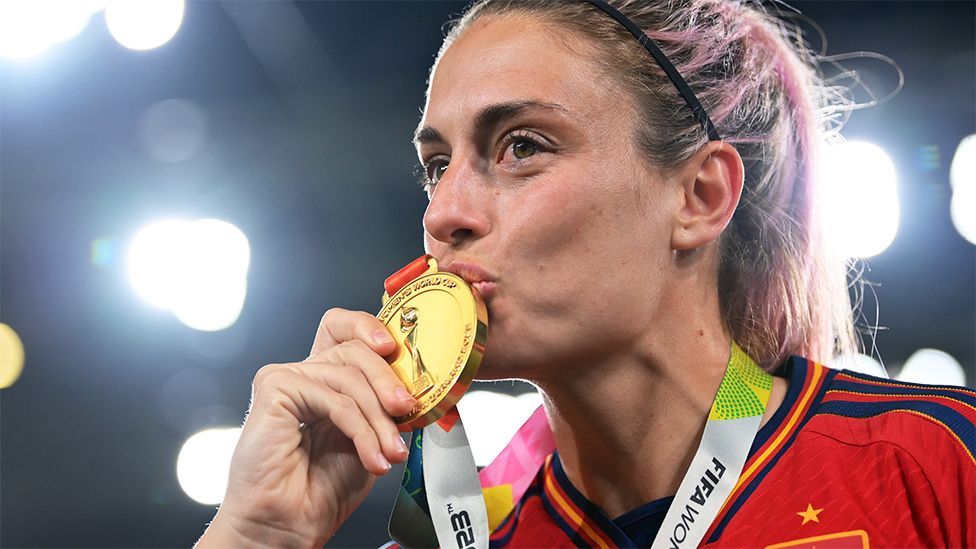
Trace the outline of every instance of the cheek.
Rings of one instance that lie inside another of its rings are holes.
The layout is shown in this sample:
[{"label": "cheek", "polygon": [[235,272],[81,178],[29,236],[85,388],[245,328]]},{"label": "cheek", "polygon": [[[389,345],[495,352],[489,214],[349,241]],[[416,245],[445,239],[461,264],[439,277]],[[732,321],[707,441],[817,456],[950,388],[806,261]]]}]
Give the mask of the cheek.
[{"label": "cheek", "polygon": [[569,184],[565,181],[553,180],[539,184],[504,198],[506,204],[500,209],[504,218],[499,220],[506,229],[508,244],[518,247],[525,254],[539,259],[550,258],[565,248],[571,248],[577,253],[584,252],[579,248],[589,248],[596,233],[595,229],[605,215],[605,205],[596,200],[598,198],[576,184]]},{"label": "cheek", "polygon": [[647,257],[649,245],[656,249],[667,245],[667,229],[660,208],[648,207],[646,200],[640,206],[637,191],[629,184],[606,185],[602,188],[585,182],[572,185],[554,183],[511,198],[511,204],[505,209],[510,213],[504,222],[508,227],[508,241],[519,250],[521,257],[564,261],[560,254],[570,255],[564,260],[574,264],[574,268],[584,269],[602,263],[606,268],[634,256]]}]

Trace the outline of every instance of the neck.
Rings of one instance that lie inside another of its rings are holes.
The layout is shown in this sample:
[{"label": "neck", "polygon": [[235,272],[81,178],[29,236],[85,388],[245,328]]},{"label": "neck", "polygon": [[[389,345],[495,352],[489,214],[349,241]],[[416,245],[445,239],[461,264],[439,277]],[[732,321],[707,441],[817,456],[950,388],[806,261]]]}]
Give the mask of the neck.
[{"label": "neck", "polygon": [[[659,324],[648,336],[625,351],[595,363],[581,365],[559,379],[539,380],[555,441],[567,476],[580,491],[612,518],[650,501],[675,494],[697,450],[712,403],[725,372],[731,352],[731,338],[717,314],[695,309],[685,301],[678,310],[687,312],[687,319]],[[785,382],[777,380],[763,421],[768,420],[785,396]]]},{"label": "neck", "polygon": [[718,336],[714,340],[679,353],[686,356],[659,357],[651,364],[635,360],[614,363],[614,367],[599,365],[586,369],[602,373],[586,381],[563,385],[541,384],[554,437],[566,473],[577,488],[611,517],[615,517],[646,502],[674,494],[697,449],[712,401],[724,374],[730,349],[728,340]]}]

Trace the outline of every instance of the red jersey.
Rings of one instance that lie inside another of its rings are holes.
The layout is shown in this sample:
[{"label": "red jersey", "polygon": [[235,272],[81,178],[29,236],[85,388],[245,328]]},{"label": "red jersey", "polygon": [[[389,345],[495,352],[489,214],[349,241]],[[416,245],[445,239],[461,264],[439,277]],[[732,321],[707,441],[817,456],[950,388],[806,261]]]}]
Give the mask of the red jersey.
[{"label": "red jersey", "polygon": [[[785,401],[757,435],[739,481],[705,536],[704,547],[830,548],[837,547],[976,547],[976,392],[969,388],[916,385],[831,369],[794,356],[777,373],[790,379]],[[612,520],[568,482],[556,453],[549,456],[514,509],[491,534],[491,547],[649,547],[666,514],[672,498],[653,501]],[[667,533],[670,546],[682,548],[681,531]]]}]

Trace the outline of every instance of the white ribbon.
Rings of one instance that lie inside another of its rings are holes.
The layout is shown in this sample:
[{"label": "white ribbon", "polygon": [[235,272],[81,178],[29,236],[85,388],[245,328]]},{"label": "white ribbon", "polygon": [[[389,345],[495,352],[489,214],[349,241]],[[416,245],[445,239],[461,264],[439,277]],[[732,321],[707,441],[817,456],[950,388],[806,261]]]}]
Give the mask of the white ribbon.
[{"label": "white ribbon", "polygon": [[459,418],[449,431],[443,429],[440,424],[435,422],[424,429],[422,453],[424,477],[430,513],[440,547],[444,549],[452,548],[463,549],[473,548],[484,549],[488,547],[489,532],[487,513],[477,469],[462,422]]}]

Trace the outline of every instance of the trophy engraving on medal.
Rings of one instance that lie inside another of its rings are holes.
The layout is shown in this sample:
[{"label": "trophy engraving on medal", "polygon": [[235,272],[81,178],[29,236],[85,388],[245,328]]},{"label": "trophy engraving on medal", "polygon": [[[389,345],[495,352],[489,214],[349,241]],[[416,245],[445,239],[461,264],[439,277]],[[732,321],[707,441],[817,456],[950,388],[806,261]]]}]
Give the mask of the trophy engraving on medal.
[{"label": "trophy engraving on medal", "polygon": [[402,309],[400,321],[400,330],[406,335],[404,344],[410,354],[412,364],[411,389],[413,397],[418,398],[427,393],[434,385],[433,381],[424,364],[420,349],[417,343],[419,320],[419,314],[417,309],[412,306]]}]

